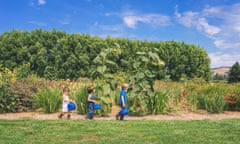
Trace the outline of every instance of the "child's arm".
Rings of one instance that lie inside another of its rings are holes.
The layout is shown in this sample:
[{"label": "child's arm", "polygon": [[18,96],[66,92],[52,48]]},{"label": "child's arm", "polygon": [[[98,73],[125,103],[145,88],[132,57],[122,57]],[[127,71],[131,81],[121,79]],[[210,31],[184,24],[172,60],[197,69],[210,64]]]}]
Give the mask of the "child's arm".
[{"label": "child's arm", "polygon": [[91,102],[96,103],[96,101],[95,100],[91,100],[91,94],[88,94],[88,102]]},{"label": "child's arm", "polygon": [[121,96],[122,106],[125,107],[125,105],[124,96]]}]

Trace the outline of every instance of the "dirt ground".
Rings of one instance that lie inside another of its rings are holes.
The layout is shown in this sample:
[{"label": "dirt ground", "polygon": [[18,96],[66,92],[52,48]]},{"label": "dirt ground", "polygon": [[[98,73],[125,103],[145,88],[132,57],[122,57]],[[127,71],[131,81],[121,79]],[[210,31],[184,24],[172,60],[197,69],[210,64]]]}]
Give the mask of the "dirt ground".
[{"label": "dirt ground", "polygon": [[[202,120],[207,119],[211,120],[230,119],[240,119],[240,112],[234,112],[226,111],[223,113],[218,114],[214,114],[206,113],[208,112],[201,110],[196,111],[198,112],[186,112],[182,113],[180,112],[176,113],[172,113],[165,115],[157,115],[139,116],[141,117],[135,116],[126,116],[125,120]],[[49,114],[45,114],[37,112],[27,112],[25,113],[12,113],[0,114],[0,119],[4,119],[11,120],[27,118],[42,120],[54,120],[58,119],[58,114],[60,113]],[[115,112],[111,114],[111,116],[104,117],[96,116],[93,118],[96,120],[114,120],[115,118]],[[70,119],[77,120],[85,119],[85,115],[80,115],[75,112],[74,111]],[[62,118],[67,120],[66,116]]]}]

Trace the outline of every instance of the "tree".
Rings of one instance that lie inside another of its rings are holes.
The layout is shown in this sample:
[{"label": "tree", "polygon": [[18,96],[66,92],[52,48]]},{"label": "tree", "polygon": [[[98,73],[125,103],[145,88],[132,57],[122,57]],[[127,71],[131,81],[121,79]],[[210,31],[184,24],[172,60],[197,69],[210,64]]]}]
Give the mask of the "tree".
[{"label": "tree", "polygon": [[[101,76],[106,73],[114,74],[123,73],[130,73],[136,69],[136,63],[138,58],[143,61],[142,70],[145,71],[154,71],[155,79],[163,79],[168,76],[171,80],[178,81],[183,79],[202,78],[209,82],[211,77],[210,60],[205,49],[194,45],[172,41],[158,42],[150,41],[132,40],[125,38],[114,38],[108,37],[105,39],[87,34],[69,34],[62,31],[53,30],[51,31],[45,31],[40,29],[36,29],[31,32],[15,30],[10,32],[6,32],[0,35],[0,64],[12,70],[16,67],[25,63],[30,63],[30,70],[34,73],[41,77],[49,77],[48,74],[55,72],[54,77],[62,79],[77,79],[80,77],[86,77],[94,79],[97,76]],[[157,56],[166,64],[160,70],[158,67],[158,61]],[[139,56],[136,52],[142,52],[146,54]],[[90,74],[95,71],[94,75]],[[100,61],[95,61],[99,59],[100,57]]]},{"label": "tree", "polygon": [[231,68],[229,74],[228,82],[230,83],[239,82],[240,82],[240,66],[238,62],[236,62]]}]

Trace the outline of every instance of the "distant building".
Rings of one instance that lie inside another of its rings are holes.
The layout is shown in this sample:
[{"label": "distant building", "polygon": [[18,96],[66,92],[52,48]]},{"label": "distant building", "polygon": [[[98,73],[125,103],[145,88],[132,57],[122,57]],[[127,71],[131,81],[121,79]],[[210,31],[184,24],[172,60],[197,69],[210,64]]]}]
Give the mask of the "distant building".
[{"label": "distant building", "polygon": [[214,78],[219,77],[221,77],[225,79],[228,78],[230,70],[230,67],[219,67],[221,68],[216,68],[212,69],[213,76]]}]

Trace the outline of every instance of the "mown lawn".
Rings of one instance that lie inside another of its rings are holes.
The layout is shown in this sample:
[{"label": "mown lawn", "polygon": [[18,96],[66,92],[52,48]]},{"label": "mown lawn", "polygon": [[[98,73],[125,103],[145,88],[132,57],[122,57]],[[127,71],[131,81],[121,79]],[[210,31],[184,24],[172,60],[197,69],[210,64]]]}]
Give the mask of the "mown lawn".
[{"label": "mown lawn", "polygon": [[217,121],[210,120],[172,121],[138,120],[121,121],[99,120],[88,121],[86,120],[44,120],[23,119],[19,120],[0,120],[0,144],[36,144],[40,143],[44,144],[53,143],[67,144],[71,143],[92,144],[96,143],[103,144],[190,144],[194,143],[199,144],[236,144],[240,142],[240,119],[235,119],[215,120]]}]

